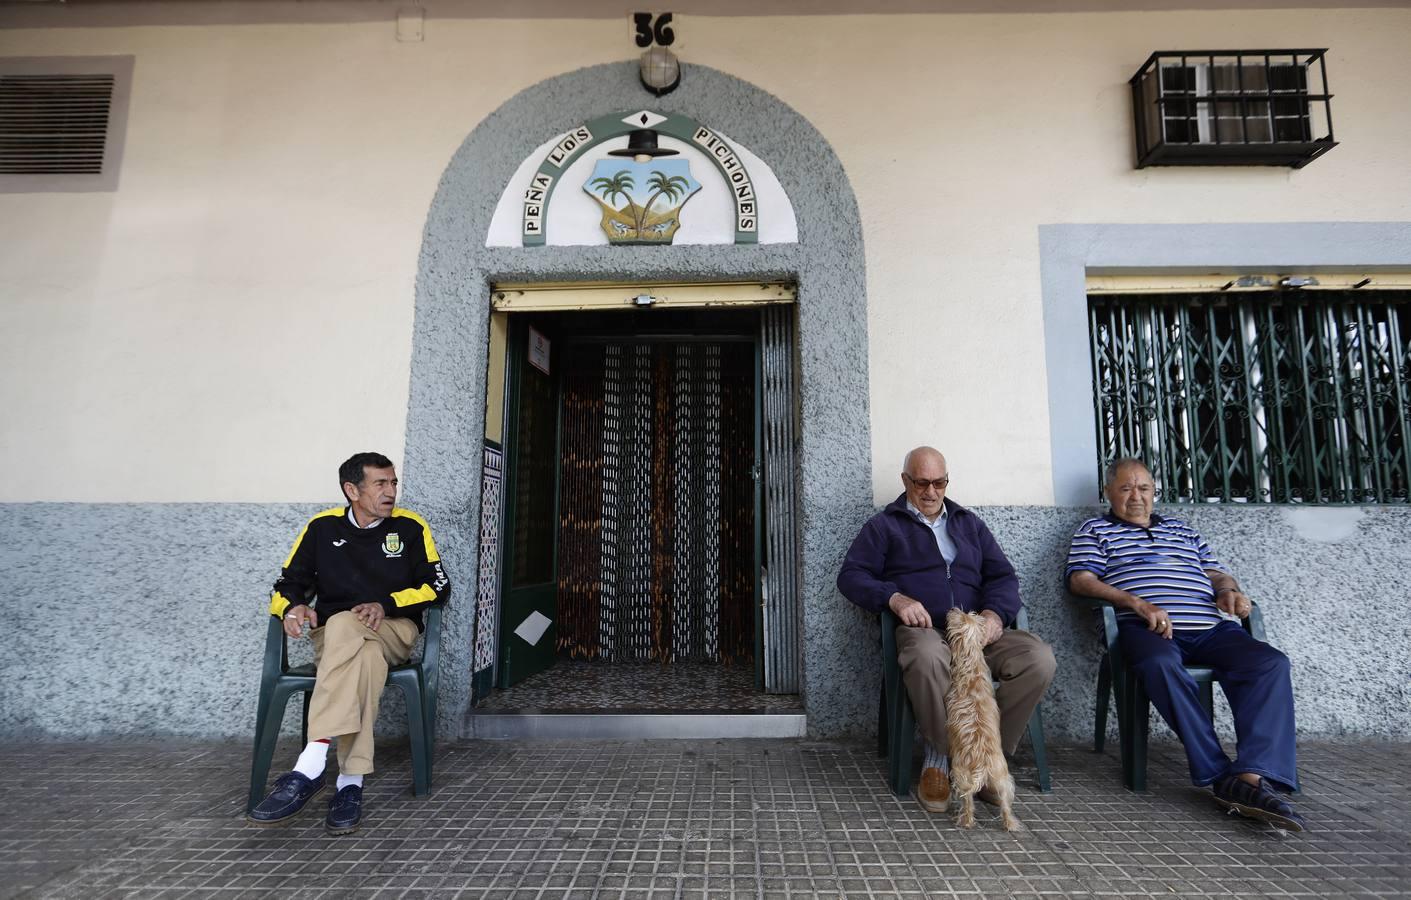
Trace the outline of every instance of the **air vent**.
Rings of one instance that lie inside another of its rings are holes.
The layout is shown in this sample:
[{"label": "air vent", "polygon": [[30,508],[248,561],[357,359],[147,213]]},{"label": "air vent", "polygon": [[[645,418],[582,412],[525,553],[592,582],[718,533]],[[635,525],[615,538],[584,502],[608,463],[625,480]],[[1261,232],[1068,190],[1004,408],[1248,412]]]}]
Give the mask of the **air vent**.
[{"label": "air vent", "polygon": [[116,57],[62,57],[0,58],[0,192],[73,191],[113,191],[117,186],[134,63],[133,56]]},{"label": "air vent", "polygon": [[114,76],[110,74],[76,75],[0,75],[0,174],[101,174],[114,89]]}]

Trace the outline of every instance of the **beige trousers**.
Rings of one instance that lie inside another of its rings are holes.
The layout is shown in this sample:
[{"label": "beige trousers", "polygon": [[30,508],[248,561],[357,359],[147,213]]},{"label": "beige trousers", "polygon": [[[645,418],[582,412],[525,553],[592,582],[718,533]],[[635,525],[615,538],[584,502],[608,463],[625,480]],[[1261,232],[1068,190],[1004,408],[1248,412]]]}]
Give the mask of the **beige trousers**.
[{"label": "beige trousers", "polygon": [[374,728],[389,666],[407,662],[419,633],[415,621],[398,618],[385,618],[376,631],[366,626],[349,610],[336,614],[311,632],[317,668],[317,676],[309,710],[309,740],[336,738],[340,774],[365,775],[373,772]]},{"label": "beige trousers", "polygon": [[[1027,631],[1005,629],[1001,637],[985,649],[985,658],[993,676],[1000,682],[995,695],[1000,715],[1001,740],[1005,753],[1012,755],[1016,750],[1034,710],[1054,677],[1056,663],[1051,647]],[[899,662],[904,682],[922,734],[937,752],[946,753],[948,745],[946,723],[945,697],[950,683],[950,649],[939,629],[901,626],[896,629]]]}]

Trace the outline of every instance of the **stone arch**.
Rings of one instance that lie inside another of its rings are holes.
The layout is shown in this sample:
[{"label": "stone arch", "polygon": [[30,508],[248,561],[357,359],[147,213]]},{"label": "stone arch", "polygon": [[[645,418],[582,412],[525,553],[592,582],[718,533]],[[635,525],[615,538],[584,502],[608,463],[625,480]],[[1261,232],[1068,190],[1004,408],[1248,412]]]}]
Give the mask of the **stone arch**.
[{"label": "stone arch", "polygon": [[[448,163],[428,213],[418,267],[404,470],[414,489],[407,502],[436,524],[440,545],[455,591],[442,642],[441,733],[457,734],[470,699],[472,637],[477,577],[489,288],[496,281],[717,281],[792,280],[797,282],[800,400],[799,465],[805,696],[810,732],[821,736],[866,731],[875,717],[876,641],[865,620],[837,594],[833,580],[851,537],[872,508],[864,253],[858,207],[842,165],[822,135],[798,113],[764,90],[714,69],[688,65],[678,90],[654,99],[639,86],[636,62],[597,65],[550,78],[519,92],[476,126]],[[729,134],[771,165],[794,206],[799,232],[798,244],[637,247],[485,247],[486,236],[498,197],[522,160],[548,138],[604,113],[641,107],[686,115]]]}]

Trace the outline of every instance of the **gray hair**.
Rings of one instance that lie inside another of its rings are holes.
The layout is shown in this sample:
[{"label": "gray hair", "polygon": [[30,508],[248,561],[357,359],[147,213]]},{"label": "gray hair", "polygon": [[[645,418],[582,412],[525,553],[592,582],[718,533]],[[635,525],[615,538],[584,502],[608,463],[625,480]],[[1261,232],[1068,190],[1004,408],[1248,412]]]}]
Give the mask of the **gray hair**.
[{"label": "gray hair", "polygon": [[1139,466],[1150,473],[1150,469],[1146,465],[1142,459],[1132,456],[1125,456],[1117,459],[1107,465],[1104,471],[1103,487],[1107,487],[1113,484],[1122,470],[1130,466]]}]

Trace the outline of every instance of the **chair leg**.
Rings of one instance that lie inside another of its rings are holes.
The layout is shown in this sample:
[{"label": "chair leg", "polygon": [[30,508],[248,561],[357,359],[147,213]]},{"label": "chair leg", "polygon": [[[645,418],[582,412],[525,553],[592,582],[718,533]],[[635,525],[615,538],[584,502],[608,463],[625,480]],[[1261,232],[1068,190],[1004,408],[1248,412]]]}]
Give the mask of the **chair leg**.
[{"label": "chair leg", "polygon": [[1042,720],[1041,706],[1036,706],[1027,727],[1030,740],[1034,755],[1038,778],[1038,788],[1041,793],[1050,793],[1052,789],[1049,769],[1046,757],[1046,746]]},{"label": "chair leg", "polygon": [[888,754],[887,700],[885,675],[880,686],[879,695],[877,729],[877,756],[886,758]]},{"label": "chair leg", "polygon": [[250,789],[247,804],[247,812],[252,811],[263,798],[274,751],[288,700],[294,690],[287,688],[275,688],[271,693],[262,718],[257,722],[252,759]]},{"label": "chair leg", "polygon": [[1129,781],[1128,788],[1137,793],[1146,792],[1147,747],[1149,732],[1149,702],[1144,688],[1133,678],[1128,687],[1128,693],[1130,697],[1128,727],[1131,737],[1129,745],[1131,759],[1128,768]]},{"label": "chair leg", "polygon": [[1106,733],[1109,704],[1109,695],[1112,689],[1111,676],[1108,662],[1105,655],[1099,666],[1096,693],[1094,724],[1094,752],[1102,753],[1105,747]]},{"label": "chair leg", "polygon": [[892,733],[891,772],[892,790],[896,796],[906,796],[910,793],[911,783],[911,773],[916,730],[914,715],[910,706],[909,700],[904,694],[897,699],[899,709],[897,726]]},{"label": "chair leg", "polygon": [[1210,681],[1203,681],[1198,683],[1199,695],[1200,702],[1210,720],[1213,724],[1215,718],[1214,703],[1214,683]]},{"label": "chair leg", "polygon": [[428,795],[434,779],[434,756],[436,737],[436,712],[433,699],[423,692],[423,709],[425,741],[425,750],[424,754]]},{"label": "chair leg", "polygon": [[429,796],[430,791],[429,752],[422,703],[420,683],[410,684],[404,681],[401,685],[405,697],[408,720],[408,732],[411,745],[411,758],[413,773],[413,795],[419,797]]},{"label": "chair leg", "polygon": [[309,721],[310,704],[312,695],[312,691],[304,691],[302,699],[302,712],[301,741],[303,746],[307,746],[309,739],[309,729],[308,725]]}]

